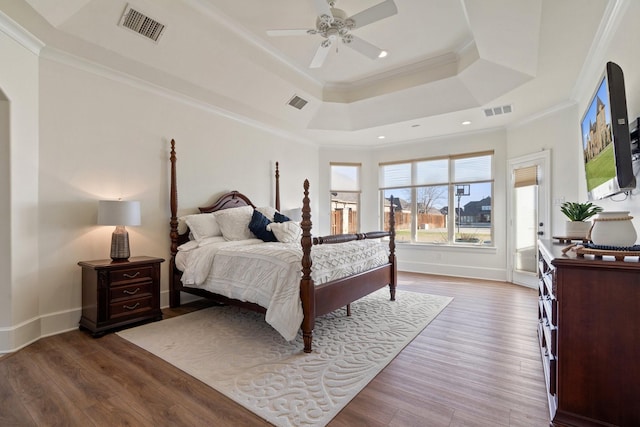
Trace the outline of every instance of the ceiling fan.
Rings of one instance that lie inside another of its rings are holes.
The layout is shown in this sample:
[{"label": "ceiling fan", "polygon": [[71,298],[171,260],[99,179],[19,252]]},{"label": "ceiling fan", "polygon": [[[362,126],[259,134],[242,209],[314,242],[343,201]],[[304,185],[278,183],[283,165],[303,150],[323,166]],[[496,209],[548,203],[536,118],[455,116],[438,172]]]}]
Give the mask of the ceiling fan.
[{"label": "ceiling fan", "polygon": [[312,0],[317,11],[316,28],[310,29],[294,29],[268,30],[267,35],[272,36],[321,35],[324,39],[320,44],[310,64],[310,68],[320,68],[325,60],[331,47],[340,39],[345,45],[372,59],[386,56],[386,51],[352,34],[351,31],[393,15],[397,13],[397,8],[393,0],[386,0],[378,4],[349,17],[344,11],[335,7],[336,0]]}]

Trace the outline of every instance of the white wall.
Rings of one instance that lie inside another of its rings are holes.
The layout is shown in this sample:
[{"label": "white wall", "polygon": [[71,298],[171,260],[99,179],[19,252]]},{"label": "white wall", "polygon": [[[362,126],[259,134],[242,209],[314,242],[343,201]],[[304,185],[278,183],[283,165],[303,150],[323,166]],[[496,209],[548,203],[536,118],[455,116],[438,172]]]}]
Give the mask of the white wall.
[{"label": "white wall", "polygon": [[10,105],[8,100],[0,87],[0,218],[4,219],[0,224],[0,327],[11,324],[11,226],[10,181],[11,183],[10,152]]},{"label": "white wall", "polygon": [[0,31],[0,56],[4,65],[0,68],[0,88],[8,101],[4,102],[3,115],[8,112],[8,121],[2,120],[3,129],[0,133],[2,152],[8,156],[3,161],[4,177],[9,181],[0,188],[0,203],[4,206],[8,228],[3,229],[3,243],[0,247],[0,254],[3,258],[0,278],[0,351],[39,337],[38,298],[39,281],[38,260],[38,201],[37,197],[38,143],[38,59],[35,53],[4,33]]},{"label": "white wall", "polygon": [[564,235],[564,226],[566,219],[559,209],[560,200],[572,201],[576,200],[579,186],[584,180],[584,173],[582,169],[581,159],[579,119],[576,105],[572,104],[564,108],[545,115],[521,125],[508,129],[507,134],[507,158],[511,159],[544,150],[549,150],[551,154],[551,181],[550,196],[551,228],[547,228],[549,236]]}]

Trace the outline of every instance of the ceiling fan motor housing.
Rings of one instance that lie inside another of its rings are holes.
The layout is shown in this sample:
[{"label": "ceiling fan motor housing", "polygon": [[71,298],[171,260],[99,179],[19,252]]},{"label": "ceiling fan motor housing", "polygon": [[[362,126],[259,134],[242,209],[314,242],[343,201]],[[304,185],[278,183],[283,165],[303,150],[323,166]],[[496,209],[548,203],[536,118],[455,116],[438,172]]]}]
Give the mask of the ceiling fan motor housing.
[{"label": "ceiling fan motor housing", "polygon": [[317,17],[316,22],[317,33],[326,38],[328,38],[337,34],[341,36],[345,35],[354,27],[355,23],[352,19],[349,19],[347,15],[343,10],[336,8],[331,8],[331,12],[334,18],[328,22],[321,16]]}]

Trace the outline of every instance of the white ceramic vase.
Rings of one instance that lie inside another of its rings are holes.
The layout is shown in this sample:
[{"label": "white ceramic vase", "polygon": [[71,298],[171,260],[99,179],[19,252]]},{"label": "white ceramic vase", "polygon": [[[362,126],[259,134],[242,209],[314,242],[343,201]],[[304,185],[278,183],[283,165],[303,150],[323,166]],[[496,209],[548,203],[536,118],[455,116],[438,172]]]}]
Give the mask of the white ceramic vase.
[{"label": "white ceramic vase", "polygon": [[637,234],[632,222],[632,218],[627,211],[612,211],[608,212],[601,212],[593,220],[594,224],[591,230],[591,240],[596,245],[619,247],[629,247],[635,245]]}]

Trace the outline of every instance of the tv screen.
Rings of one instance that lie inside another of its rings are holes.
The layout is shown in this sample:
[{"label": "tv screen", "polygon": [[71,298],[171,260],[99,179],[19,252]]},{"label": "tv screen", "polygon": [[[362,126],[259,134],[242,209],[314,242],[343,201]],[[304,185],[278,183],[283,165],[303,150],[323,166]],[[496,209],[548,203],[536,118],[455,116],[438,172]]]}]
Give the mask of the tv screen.
[{"label": "tv screen", "polygon": [[600,80],[595,92],[581,121],[583,155],[589,200],[598,200],[621,192],[630,191],[635,188],[635,179],[632,168],[631,145],[627,113],[624,77],[621,69],[616,63],[608,62],[603,76]]}]

